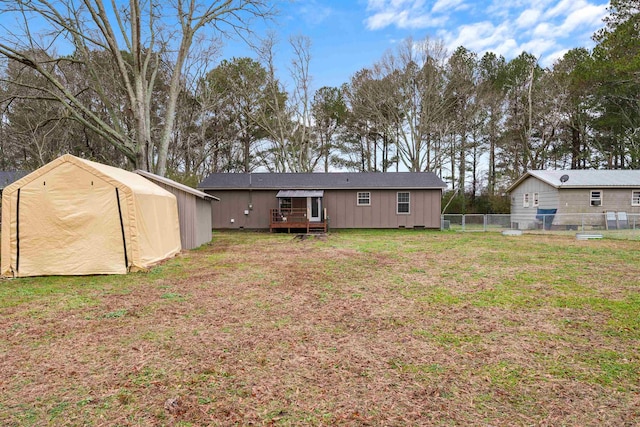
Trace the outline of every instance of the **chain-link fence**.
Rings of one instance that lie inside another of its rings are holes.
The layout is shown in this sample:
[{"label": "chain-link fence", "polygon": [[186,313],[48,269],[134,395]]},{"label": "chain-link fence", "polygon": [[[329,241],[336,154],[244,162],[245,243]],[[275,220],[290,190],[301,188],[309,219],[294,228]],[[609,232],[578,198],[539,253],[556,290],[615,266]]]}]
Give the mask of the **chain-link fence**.
[{"label": "chain-link fence", "polygon": [[518,229],[526,233],[553,233],[562,234],[591,233],[600,234],[604,237],[619,238],[629,238],[633,239],[640,238],[640,214],[629,214],[621,212],[616,213],[611,212],[595,214],[560,214],[536,215],[535,219],[525,223],[513,221],[511,215],[505,214],[445,214],[441,216],[441,229],[446,230],[470,232],[500,231]]},{"label": "chain-link fence", "polygon": [[441,219],[442,230],[471,231],[499,231],[511,228],[510,219],[510,215],[506,214],[501,215],[495,214],[490,215],[476,214],[444,214]]}]

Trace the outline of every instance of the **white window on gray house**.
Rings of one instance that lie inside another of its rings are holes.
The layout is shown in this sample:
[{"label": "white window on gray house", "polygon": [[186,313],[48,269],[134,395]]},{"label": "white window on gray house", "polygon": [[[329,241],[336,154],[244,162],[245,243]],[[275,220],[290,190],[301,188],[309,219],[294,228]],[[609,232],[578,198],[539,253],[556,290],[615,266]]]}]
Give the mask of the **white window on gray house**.
[{"label": "white window on gray house", "polygon": [[632,206],[640,206],[640,190],[632,190],[632,200],[631,202]]},{"label": "white window on gray house", "polygon": [[539,205],[539,193],[535,192],[537,193],[533,193],[533,207],[538,207]]},{"label": "white window on gray house", "polygon": [[523,196],[523,207],[528,208],[530,203],[529,200],[529,193],[524,193]]},{"label": "white window on gray house", "polygon": [[408,192],[398,192],[397,195],[397,213],[400,214],[409,214],[410,212],[410,193]]},{"label": "white window on gray house", "polygon": [[292,199],[290,198],[279,198],[280,208],[281,209],[291,209],[292,207]]},{"label": "white window on gray house", "polygon": [[602,198],[603,195],[601,190],[594,190],[590,191],[590,206],[601,206],[603,201]]},{"label": "white window on gray house", "polygon": [[371,202],[371,196],[370,192],[358,192],[357,195],[357,206],[370,206]]}]

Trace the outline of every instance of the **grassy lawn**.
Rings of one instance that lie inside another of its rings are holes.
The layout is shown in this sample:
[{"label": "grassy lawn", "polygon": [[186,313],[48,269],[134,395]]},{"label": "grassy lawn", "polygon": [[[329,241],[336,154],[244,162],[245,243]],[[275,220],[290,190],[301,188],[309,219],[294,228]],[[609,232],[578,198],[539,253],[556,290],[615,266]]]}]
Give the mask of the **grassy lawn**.
[{"label": "grassy lawn", "polygon": [[293,235],[243,232],[215,233],[211,245],[184,254],[147,272],[121,276],[55,277],[0,281],[0,425],[178,425],[484,425],[613,426],[636,425],[640,419],[640,247],[637,241],[610,240],[576,241],[574,237],[538,235],[506,237],[496,233],[397,231],[336,231],[325,238],[295,239]]}]

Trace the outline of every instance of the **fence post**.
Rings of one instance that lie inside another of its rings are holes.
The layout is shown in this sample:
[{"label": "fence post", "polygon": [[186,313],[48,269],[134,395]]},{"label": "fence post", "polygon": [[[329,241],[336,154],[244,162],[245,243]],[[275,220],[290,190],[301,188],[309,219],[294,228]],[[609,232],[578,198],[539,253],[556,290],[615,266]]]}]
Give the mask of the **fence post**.
[{"label": "fence post", "polygon": [[465,216],[467,215],[463,214],[462,216],[461,223],[462,227],[462,231],[465,231]]},{"label": "fence post", "polygon": [[487,216],[485,213],[483,216],[483,231],[486,232],[487,230]]}]

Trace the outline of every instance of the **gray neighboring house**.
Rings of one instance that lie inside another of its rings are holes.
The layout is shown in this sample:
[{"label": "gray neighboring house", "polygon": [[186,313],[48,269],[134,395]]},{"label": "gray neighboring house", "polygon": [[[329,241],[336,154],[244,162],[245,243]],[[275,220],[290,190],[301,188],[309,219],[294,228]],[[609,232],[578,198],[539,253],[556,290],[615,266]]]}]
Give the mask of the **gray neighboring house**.
[{"label": "gray neighboring house", "polygon": [[197,186],[201,190],[219,197],[221,202],[212,205],[213,229],[230,229],[237,228],[252,229],[287,230],[325,231],[329,228],[420,228],[439,229],[442,192],[447,185],[433,173],[427,172],[414,173],[401,172],[397,173],[215,173],[210,175]]},{"label": "gray neighboring house", "polygon": [[212,201],[220,200],[216,197],[202,192],[167,178],[148,172],[140,170],[136,170],[135,172],[175,195],[177,200],[180,229],[181,245],[183,249],[193,249],[211,241],[212,236],[211,209]]},{"label": "gray neighboring house", "polygon": [[[640,170],[533,170],[527,172],[511,185],[507,190],[511,197],[511,217],[512,227],[517,229],[550,228],[575,228],[586,214],[600,214],[590,216],[605,224],[605,216],[608,212],[613,218],[626,218],[627,214],[640,214]],[[542,225],[545,218],[551,221]]]}]

